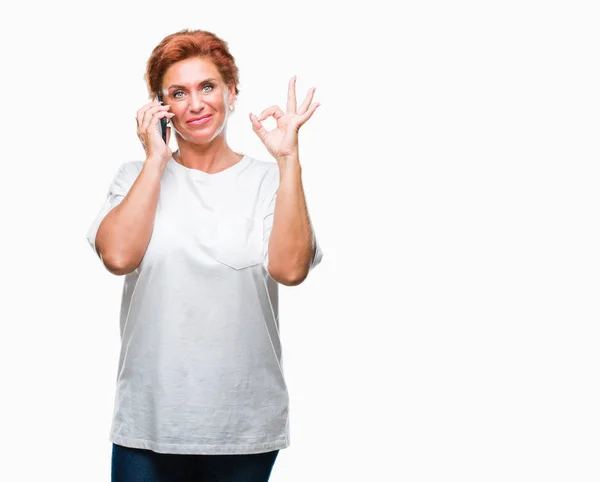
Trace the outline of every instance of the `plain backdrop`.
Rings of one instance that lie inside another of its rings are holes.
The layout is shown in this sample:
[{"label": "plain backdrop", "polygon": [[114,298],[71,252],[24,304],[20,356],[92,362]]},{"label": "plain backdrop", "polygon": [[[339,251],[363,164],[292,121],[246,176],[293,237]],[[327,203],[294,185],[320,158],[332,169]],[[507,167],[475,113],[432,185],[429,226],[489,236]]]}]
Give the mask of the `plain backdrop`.
[{"label": "plain backdrop", "polygon": [[2,288],[0,354],[1,375],[2,481],[109,481],[111,447],[108,437],[113,407],[119,348],[118,319],[123,278],[109,274],[84,238],[121,163],[145,158],[136,134],[135,113],[149,99],[142,76],[150,53],[164,36],[185,28],[210,30],[227,41],[240,69],[240,94],[227,130],[232,149],[274,162],[252,129],[248,116],[275,104],[285,108],[288,78],[296,74],[298,102],[313,85],[319,109],[300,131],[300,153],[308,210],[324,253],[323,262],[297,287],[280,286],[280,317],[285,373],[290,393],[291,447],[280,452],[272,473],[272,482],[318,481],[497,482],[597,481],[600,477],[599,297],[600,283],[599,175],[600,47],[599,14],[596,1],[550,1],[288,2],[282,0],[247,2],[32,2],[11,6],[0,19],[2,112],[1,255]]}]

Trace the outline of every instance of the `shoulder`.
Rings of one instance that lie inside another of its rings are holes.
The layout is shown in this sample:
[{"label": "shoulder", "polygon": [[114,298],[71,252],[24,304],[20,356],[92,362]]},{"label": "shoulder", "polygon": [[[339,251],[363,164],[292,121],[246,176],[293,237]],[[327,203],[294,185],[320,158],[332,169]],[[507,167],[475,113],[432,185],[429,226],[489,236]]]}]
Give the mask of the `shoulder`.
[{"label": "shoulder", "polygon": [[143,167],[145,161],[127,161],[120,165],[115,174],[112,181],[111,188],[113,190],[128,189],[136,179]]},{"label": "shoulder", "polygon": [[127,161],[120,166],[119,171],[125,174],[134,175],[138,175],[141,171],[144,165],[144,161]]},{"label": "shoulder", "polygon": [[115,179],[120,178],[129,178],[133,176],[135,178],[141,171],[144,165],[144,161],[126,161],[120,165],[116,172]]}]

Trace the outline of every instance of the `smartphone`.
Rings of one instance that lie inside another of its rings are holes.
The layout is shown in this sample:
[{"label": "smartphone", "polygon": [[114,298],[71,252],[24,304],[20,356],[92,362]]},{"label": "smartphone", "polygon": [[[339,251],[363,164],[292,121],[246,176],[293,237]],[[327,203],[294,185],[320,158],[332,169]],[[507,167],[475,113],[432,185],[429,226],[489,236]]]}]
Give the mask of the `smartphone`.
[{"label": "smartphone", "polygon": [[[160,119],[159,125],[159,129],[164,142],[167,143],[166,137],[167,129],[167,119],[164,117]],[[157,93],[157,100],[160,102],[164,105],[163,98],[161,92]]]}]

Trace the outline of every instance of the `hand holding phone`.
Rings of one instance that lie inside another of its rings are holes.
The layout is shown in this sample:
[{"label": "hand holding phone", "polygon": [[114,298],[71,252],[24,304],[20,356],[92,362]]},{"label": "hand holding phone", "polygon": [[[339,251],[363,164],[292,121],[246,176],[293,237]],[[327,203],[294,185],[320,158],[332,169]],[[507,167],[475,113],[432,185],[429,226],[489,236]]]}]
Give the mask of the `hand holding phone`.
[{"label": "hand holding phone", "polygon": [[147,104],[137,111],[137,133],[146,153],[146,161],[152,163],[158,163],[163,170],[168,161],[172,156],[172,152],[168,145],[170,137],[171,128],[166,125],[168,119],[172,118],[175,115],[169,111],[170,105],[162,105],[162,96],[158,93],[156,101]]}]

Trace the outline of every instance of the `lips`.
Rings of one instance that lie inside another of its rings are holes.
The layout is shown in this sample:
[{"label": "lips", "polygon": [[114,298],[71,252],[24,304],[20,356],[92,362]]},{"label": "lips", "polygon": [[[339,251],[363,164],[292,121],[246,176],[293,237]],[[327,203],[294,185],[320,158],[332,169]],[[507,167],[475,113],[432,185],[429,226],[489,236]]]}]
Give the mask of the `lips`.
[{"label": "lips", "polygon": [[207,115],[195,118],[190,119],[186,122],[189,124],[196,124],[204,122],[209,119],[213,115],[208,114]]}]

